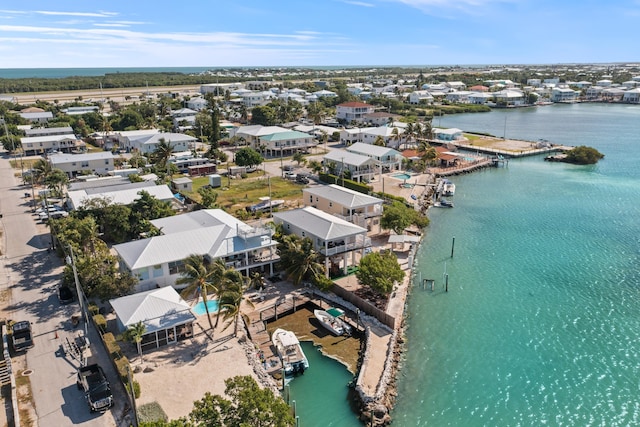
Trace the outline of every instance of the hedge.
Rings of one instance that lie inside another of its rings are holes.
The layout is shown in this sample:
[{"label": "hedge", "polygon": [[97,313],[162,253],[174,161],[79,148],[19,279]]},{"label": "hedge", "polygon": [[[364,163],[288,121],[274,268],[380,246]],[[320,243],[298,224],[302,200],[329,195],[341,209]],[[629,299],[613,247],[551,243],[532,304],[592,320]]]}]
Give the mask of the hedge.
[{"label": "hedge", "polygon": [[370,191],[372,191],[373,187],[368,185],[351,180],[347,179],[343,179],[337,176],[330,174],[323,173],[319,173],[319,179],[324,182],[331,184],[340,184],[347,188],[357,191],[364,194],[369,194]]}]

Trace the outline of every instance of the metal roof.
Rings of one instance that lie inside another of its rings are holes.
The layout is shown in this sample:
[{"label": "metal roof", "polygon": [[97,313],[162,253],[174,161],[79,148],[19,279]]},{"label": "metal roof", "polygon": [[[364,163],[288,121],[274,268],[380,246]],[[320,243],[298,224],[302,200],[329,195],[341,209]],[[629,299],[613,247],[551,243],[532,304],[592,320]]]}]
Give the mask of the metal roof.
[{"label": "metal roof", "polygon": [[[400,152],[392,148],[374,145],[363,143],[356,143],[348,147],[347,146],[347,151],[353,152],[369,156],[381,157],[386,156],[401,156]],[[391,132],[393,128],[386,128]]]},{"label": "metal roof", "polygon": [[171,327],[195,321],[197,317],[191,312],[189,304],[185,302],[171,286],[138,293],[115,299],[110,300],[111,305],[115,311],[118,318],[125,327],[131,326],[141,322],[146,325],[146,334]]},{"label": "metal roof", "polygon": [[127,205],[132,203],[140,197],[139,191],[145,191],[158,200],[171,200],[175,197],[167,185],[152,186],[141,188],[126,189],[121,191],[101,192],[90,194],[85,190],[68,191],[68,197],[71,202],[73,209],[77,209],[93,199],[105,199],[109,200],[111,204],[120,204]]},{"label": "metal roof", "polygon": [[52,165],[67,163],[88,161],[99,160],[106,160],[115,158],[114,157],[111,151],[102,151],[98,152],[79,154],[71,154],[61,153],[53,154],[49,155],[49,160]]},{"label": "metal roof", "polygon": [[332,150],[327,153],[324,157],[324,159],[338,163],[343,163],[348,165],[359,166],[368,163],[375,164],[375,160],[363,155],[341,150]]},{"label": "metal roof", "polygon": [[304,231],[325,241],[337,239],[359,234],[366,234],[366,229],[312,207],[305,207],[305,208],[273,213],[273,219],[288,223]]},{"label": "metal roof", "polygon": [[332,201],[342,206],[349,208],[355,208],[383,203],[383,200],[334,184],[323,185],[306,188],[302,191],[305,193],[315,195]]}]

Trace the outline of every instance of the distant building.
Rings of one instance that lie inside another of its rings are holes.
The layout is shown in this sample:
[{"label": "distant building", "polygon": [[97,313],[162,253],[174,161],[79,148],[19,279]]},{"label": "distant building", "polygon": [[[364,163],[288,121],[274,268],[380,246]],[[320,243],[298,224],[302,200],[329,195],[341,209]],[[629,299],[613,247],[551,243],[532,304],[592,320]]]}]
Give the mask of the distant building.
[{"label": "distant building", "polygon": [[336,117],[338,120],[342,120],[348,123],[353,122],[351,121],[362,122],[363,121],[363,117],[374,112],[374,106],[365,103],[357,102],[349,102],[345,103],[339,104],[336,107]]},{"label": "distant building", "polygon": [[93,174],[102,176],[107,175],[114,170],[114,159],[113,154],[109,151],[80,154],[63,154],[65,153],[52,154],[47,158],[52,167],[63,170],[71,178],[84,174]]}]

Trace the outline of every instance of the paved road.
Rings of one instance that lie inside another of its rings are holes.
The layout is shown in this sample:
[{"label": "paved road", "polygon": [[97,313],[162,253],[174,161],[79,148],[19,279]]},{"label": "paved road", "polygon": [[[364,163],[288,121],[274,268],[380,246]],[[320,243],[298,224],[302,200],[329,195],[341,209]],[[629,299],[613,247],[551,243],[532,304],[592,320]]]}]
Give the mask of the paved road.
[{"label": "paved road", "polygon": [[[78,310],[77,303],[61,307],[57,297],[56,290],[63,267],[60,259],[46,251],[51,241],[47,226],[36,223],[24,194],[30,190],[19,185],[19,179],[15,178],[6,153],[2,151],[0,161],[0,210],[2,217],[0,224],[3,229],[3,255],[0,261],[0,290],[10,289],[10,297],[7,307],[3,307],[5,317],[15,320],[30,320],[33,325],[35,346],[24,355],[18,355],[14,363],[25,366],[33,372],[30,378],[35,405],[36,425],[50,426],[82,425],[91,427],[116,426],[114,414],[121,418],[124,402],[121,398],[115,409],[104,414],[90,414],[82,392],[76,388],[75,375],[79,363],[61,350],[66,337],[73,340],[83,329],[75,330],[69,322],[70,314]],[[117,392],[124,393],[117,383],[114,370],[110,367],[104,351],[99,351],[99,338],[93,329],[89,327],[89,336],[93,357],[103,364]]]}]

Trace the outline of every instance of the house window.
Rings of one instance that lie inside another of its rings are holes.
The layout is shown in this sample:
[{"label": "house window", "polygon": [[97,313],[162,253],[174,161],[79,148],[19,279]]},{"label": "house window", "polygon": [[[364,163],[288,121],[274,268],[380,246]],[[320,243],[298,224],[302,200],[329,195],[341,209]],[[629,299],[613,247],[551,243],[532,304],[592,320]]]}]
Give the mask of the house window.
[{"label": "house window", "polygon": [[329,207],[332,207],[333,206],[331,201],[330,203],[329,201]]},{"label": "house window", "polygon": [[290,230],[290,224],[287,224],[287,230]]},{"label": "house window", "polygon": [[162,265],[157,265],[153,266],[153,277],[155,278],[160,277],[164,274],[163,273]]},{"label": "house window", "polygon": [[172,275],[182,273],[180,272],[185,271],[185,267],[183,262],[181,261],[176,261],[172,262],[169,262],[168,265],[169,269],[169,273]]},{"label": "house window", "polygon": [[310,203],[313,203],[313,197],[314,196],[310,195]]},{"label": "house window", "polygon": [[109,160],[105,160],[105,164],[108,165],[109,164]]},{"label": "house window", "polygon": [[306,237],[306,235],[304,231],[302,231],[301,235],[302,233],[302,237]]},{"label": "house window", "polygon": [[149,278],[149,273],[148,269],[145,268],[137,271],[137,275],[140,281],[141,280],[148,280]]}]

